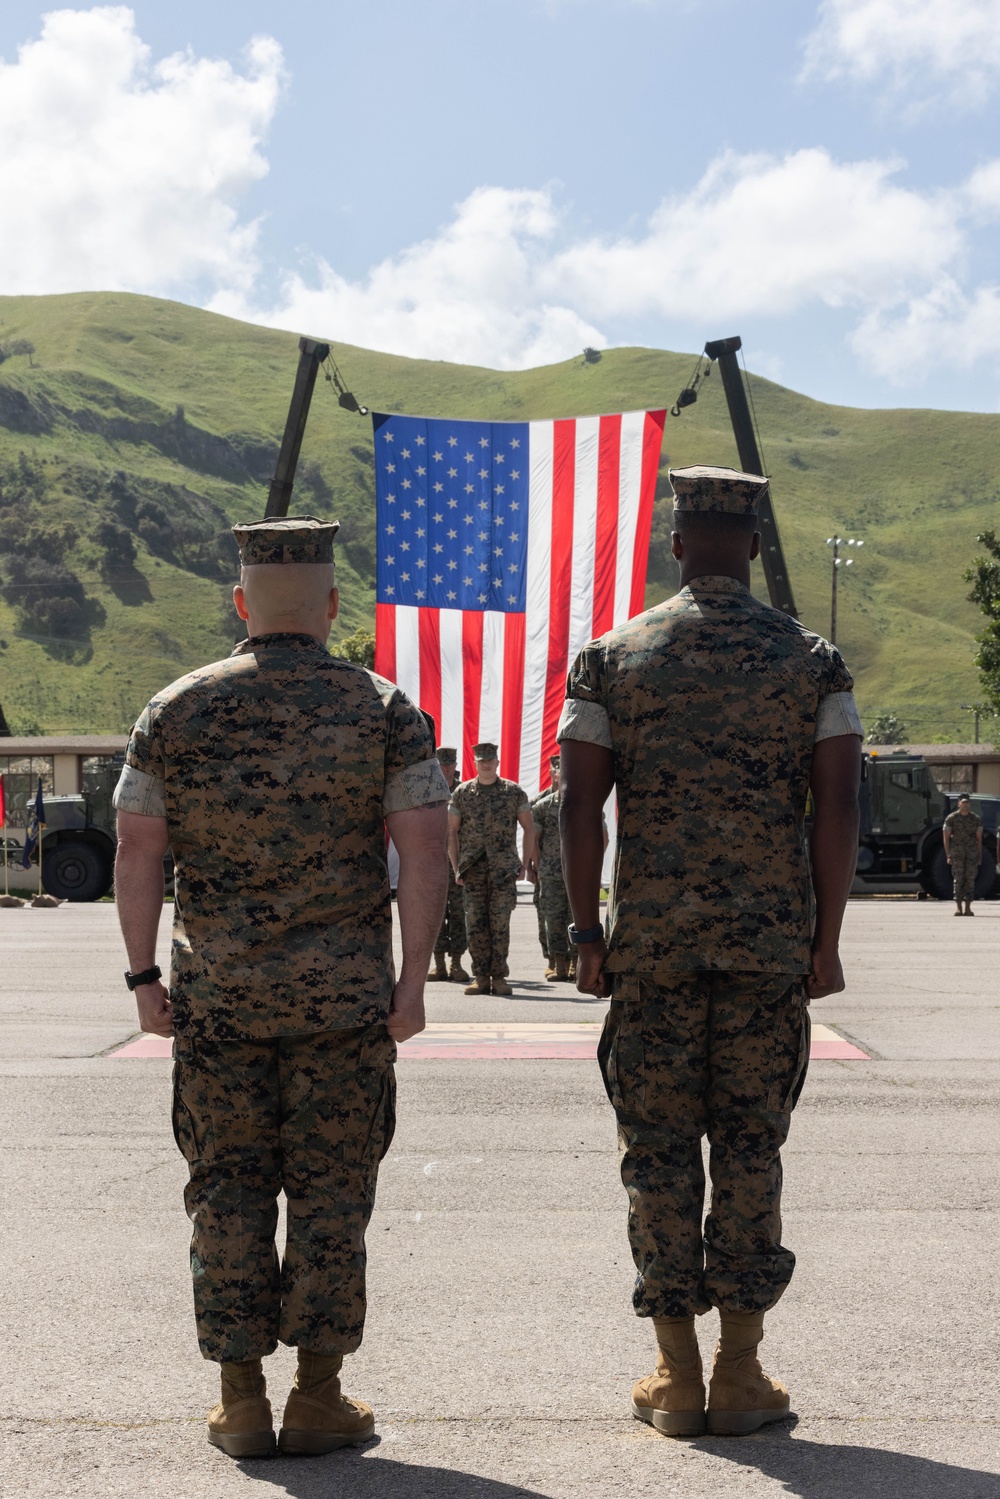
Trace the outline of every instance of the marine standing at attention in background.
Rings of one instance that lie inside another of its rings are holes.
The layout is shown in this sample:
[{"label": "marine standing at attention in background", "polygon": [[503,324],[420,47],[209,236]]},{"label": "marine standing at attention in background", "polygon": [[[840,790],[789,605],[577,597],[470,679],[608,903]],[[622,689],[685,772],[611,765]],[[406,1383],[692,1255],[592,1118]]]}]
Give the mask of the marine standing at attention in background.
[{"label": "marine standing at attention in background", "polygon": [[[755,510],[767,480],[725,469],[691,468],[671,472],[675,495],[673,554],[680,566],[680,593],[585,647],[571,669],[560,732],[563,859],[578,943],[578,990],[612,998],[598,1057],[618,1123],[623,1179],[630,1198],[629,1237],[638,1273],[633,1299],[637,1315],[652,1317],[659,1351],[657,1372],[635,1384],[633,1415],[672,1435],[744,1434],[789,1413],[789,1392],[762,1372],[757,1356],[765,1315],[792,1278],[794,1255],[780,1243],[781,1149],[810,1054],[807,1001],[844,989],[838,937],[856,862],[861,731],[848,670],[834,647],[750,594],[750,563],[760,553]],[[618,792],[619,833],[606,938],[599,919],[601,809],[613,786]],[[720,1313],[720,1335],[707,1400],[694,1318],[714,1307]],[[809,788],[816,808],[811,837],[812,889],[805,849],[804,818]],[[705,1223],[702,1136],[710,1143],[711,1208]]]},{"label": "marine standing at attention in background", "polygon": [[[511,989],[507,982],[510,920],[517,901],[516,881],[520,877],[536,878],[533,823],[527,796],[518,784],[498,777],[498,746],[487,741],[473,747],[477,776],[453,789],[449,810],[449,856],[457,883],[464,891],[467,937],[475,977],[466,994],[510,995]],[[517,853],[517,825],[523,829],[523,855]]]},{"label": "marine standing at attention in background", "polygon": [[957,809],[946,817],[943,827],[943,840],[946,857],[952,871],[954,900],[956,904],[956,915],[973,916],[972,903],[976,878],[982,859],[983,832],[981,820],[971,809],[971,800],[968,794],[961,794],[958,799]]},{"label": "marine standing at attention in background", "polygon": [[[242,565],[233,601],[249,635],[229,657],[182,677],[151,700],[132,731],[119,784],[116,898],[142,1030],[174,1038],[173,1132],[190,1170],[184,1201],[193,1224],[191,1259],[198,1338],[203,1356],[221,1364],[221,1398],[208,1417],[208,1441],[235,1457],[269,1456],[276,1444],[261,1362],[281,1341],[298,1349],[298,1368],[277,1445],[285,1453],[321,1453],[371,1437],[375,1422],[370,1407],[341,1395],[342,1358],[361,1343],[365,1314],[365,1231],[373,1207],[377,1172],[395,1129],[395,1044],[424,1028],[423,985],[446,894],[446,785],[424,717],[394,684],[328,653],[326,643],[338,606],[331,546],[338,525],[299,516],[234,526]],[[161,982],[154,949],[163,902],[163,857],[169,845],[175,861],[175,896],[170,991]],[[394,986],[385,828],[399,850],[398,911],[404,957]],[[288,1204],[284,1254],[274,1244],[280,1193]]]},{"label": "marine standing at attention in background", "polygon": [[[434,967],[428,974],[428,981],[450,981],[468,983],[471,977],[462,966],[461,959],[467,945],[463,889],[457,883],[449,860],[448,867],[448,890],[443,920],[434,948]],[[438,747],[436,755],[450,792],[455,786],[457,775],[457,752],[455,748]],[[451,960],[450,974],[445,960],[450,954]]]}]

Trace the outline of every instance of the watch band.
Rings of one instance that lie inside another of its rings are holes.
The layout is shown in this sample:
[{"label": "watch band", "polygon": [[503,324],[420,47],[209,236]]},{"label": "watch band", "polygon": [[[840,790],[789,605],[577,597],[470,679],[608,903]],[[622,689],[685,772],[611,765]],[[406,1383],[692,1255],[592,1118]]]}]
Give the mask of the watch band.
[{"label": "watch band", "polygon": [[159,966],[155,966],[137,973],[133,973],[129,970],[125,971],[125,980],[129,990],[133,991],[138,987],[148,984],[160,979],[162,975],[162,971]]},{"label": "watch band", "polygon": [[598,925],[581,930],[574,925],[569,925],[568,934],[571,942],[576,945],[595,943],[604,939],[604,926]]}]

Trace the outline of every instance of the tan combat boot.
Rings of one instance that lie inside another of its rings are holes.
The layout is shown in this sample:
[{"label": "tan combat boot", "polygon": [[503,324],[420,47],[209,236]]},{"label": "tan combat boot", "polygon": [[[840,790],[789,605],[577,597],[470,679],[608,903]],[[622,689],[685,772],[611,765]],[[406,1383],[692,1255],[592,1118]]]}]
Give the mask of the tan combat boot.
[{"label": "tan combat boot", "polygon": [[567,981],[569,978],[569,962],[566,955],[559,955],[555,959],[554,981]]},{"label": "tan combat boot", "polygon": [[716,1351],[709,1388],[707,1430],[711,1435],[745,1435],[768,1423],[781,1420],[788,1415],[790,1407],[789,1392],[785,1386],[764,1374],[757,1356],[757,1348],[763,1337],[764,1313],[729,1313],[722,1311],[720,1315],[720,1340]]},{"label": "tan combat boot", "polygon": [[545,979],[548,981],[555,981],[556,975],[555,960],[547,961],[547,966],[545,972]]},{"label": "tan combat boot", "polygon": [[429,972],[427,976],[427,982],[438,981],[447,981],[449,976],[446,964],[446,958],[444,953],[435,953],[433,954],[434,966]]},{"label": "tan combat boot", "polygon": [[342,1447],[364,1442],[374,1434],[375,1426],[373,1411],[367,1404],[345,1397],[341,1392],[339,1375],[343,1360],[340,1355],[329,1357],[312,1353],[300,1347],[294,1387],[287,1400],[278,1441],[279,1451],[284,1454],[320,1455]]},{"label": "tan combat boot", "polygon": [[490,975],[476,974],[471,982],[464,991],[467,995],[487,995],[491,993]]},{"label": "tan combat boot", "polygon": [[636,1382],[632,1392],[632,1412],[635,1417],[652,1425],[662,1433],[673,1436],[698,1436],[705,1432],[705,1389],[700,1352],[695,1332],[694,1315],[680,1318],[654,1318],[653,1323],[659,1350],[657,1372]]},{"label": "tan combat boot", "polygon": [[966,900],[963,914],[967,916],[973,916],[974,914],[970,900]]},{"label": "tan combat boot", "polygon": [[451,958],[450,973],[449,977],[452,982],[459,982],[466,983],[470,982],[471,975],[463,968],[461,961],[461,954],[452,954]]},{"label": "tan combat boot", "polygon": [[221,1400],[208,1414],[207,1440],[234,1458],[270,1457],[274,1454],[276,1447],[270,1403],[267,1399],[261,1358],[235,1363],[222,1363],[221,1368]]},{"label": "tan combat boot", "polygon": [[491,980],[492,994],[495,996],[510,996],[512,992],[511,986],[503,976],[494,976]]}]

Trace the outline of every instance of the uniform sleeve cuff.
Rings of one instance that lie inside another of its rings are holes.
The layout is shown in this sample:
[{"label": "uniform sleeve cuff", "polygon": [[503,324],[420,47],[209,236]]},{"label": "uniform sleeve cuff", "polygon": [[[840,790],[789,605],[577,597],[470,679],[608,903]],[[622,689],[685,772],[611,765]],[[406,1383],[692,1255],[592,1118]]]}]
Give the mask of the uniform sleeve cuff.
[{"label": "uniform sleeve cuff", "polygon": [[578,740],[593,743],[609,749],[612,745],[609,717],[606,710],[601,704],[579,699],[566,699],[557,733],[557,740]]},{"label": "uniform sleeve cuff", "polygon": [[827,738],[854,735],[863,738],[864,732],[856,704],[853,692],[848,691],[828,694],[821,702],[817,716],[814,743]]},{"label": "uniform sleeve cuff", "polygon": [[384,816],[396,812],[450,801],[451,793],[437,760],[432,759],[420,762],[390,776],[385,783],[382,805]]},{"label": "uniform sleeve cuff", "polygon": [[152,817],[166,817],[166,808],[164,782],[162,778],[136,769],[127,765],[123,769],[112,799],[116,810]]}]

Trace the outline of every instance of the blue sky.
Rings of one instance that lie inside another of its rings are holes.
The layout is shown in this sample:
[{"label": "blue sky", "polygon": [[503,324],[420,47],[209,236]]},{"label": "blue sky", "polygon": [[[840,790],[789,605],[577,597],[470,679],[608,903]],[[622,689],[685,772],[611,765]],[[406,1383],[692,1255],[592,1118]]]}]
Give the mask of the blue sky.
[{"label": "blue sky", "polygon": [[56,12],[6,0],[0,18],[0,203],[21,231],[0,244],[0,291],[42,292],[111,287],[167,295],[238,316],[395,352],[514,368],[573,356],[584,344],[641,344],[695,352],[707,338],[741,333],[750,367],[820,399],[847,404],[1000,410],[1000,275],[995,248],[1000,207],[1000,0],[502,0],[380,0],[379,4],[161,1]]}]

